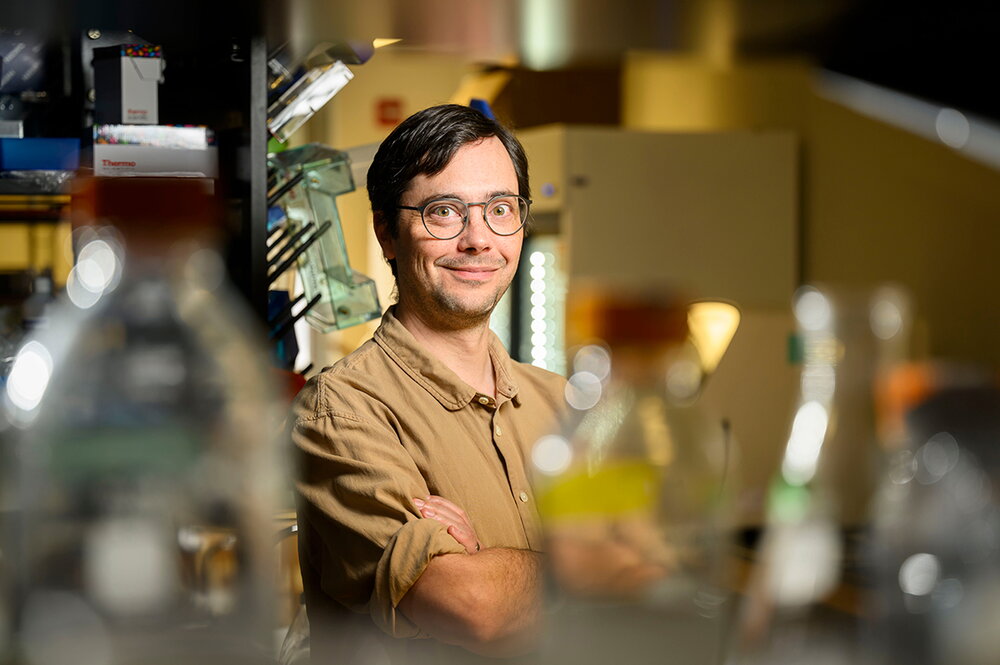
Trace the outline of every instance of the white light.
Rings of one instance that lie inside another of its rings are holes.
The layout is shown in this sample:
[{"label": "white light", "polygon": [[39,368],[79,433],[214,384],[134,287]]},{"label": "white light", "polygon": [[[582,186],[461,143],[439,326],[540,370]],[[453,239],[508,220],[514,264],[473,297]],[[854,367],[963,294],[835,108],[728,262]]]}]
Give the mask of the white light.
[{"label": "white light", "polygon": [[811,401],[801,406],[795,416],[791,432],[782,464],[782,471],[786,480],[793,485],[800,485],[809,481],[814,475],[828,424],[828,412],[819,402]]},{"label": "white light", "polygon": [[900,567],[898,578],[901,590],[905,593],[917,596],[923,596],[932,592],[937,584],[941,569],[938,559],[933,555],[926,553],[918,553],[907,558]]},{"label": "white light", "polygon": [[539,319],[536,319],[531,322],[531,329],[533,333],[542,333],[546,332],[547,328],[547,321]]},{"label": "white light", "polygon": [[903,320],[902,314],[897,304],[887,300],[880,300],[873,304],[870,314],[870,322],[873,333],[879,338],[883,340],[888,340],[893,338],[902,330]]},{"label": "white light", "polygon": [[88,242],[80,251],[76,266],[78,278],[82,287],[97,294],[101,294],[117,286],[121,272],[121,265],[116,252],[108,242],[102,239],[98,239]]},{"label": "white light", "polygon": [[51,355],[46,347],[37,341],[29,341],[19,352],[13,364],[6,386],[7,397],[14,406],[25,411],[30,411],[37,407],[44,394],[52,374],[53,364]]},{"label": "white light", "polygon": [[545,320],[547,312],[544,307],[538,306],[534,306],[531,310],[531,316],[533,320]]},{"label": "white light", "polygon": [[938,113],[935,120],[935,130],[939,139],[945,144],[954,149],[962,149],[968,142],[971,130],[969,121],[964,114],[954,108],[942,108]]},{"label": "white light", "polygon": [[66,284],[66,293],[71,302],[80,309],[88,309],[96,304],[101,298],[101,292],[95,292],[84,286],[78,271],[79,265],[72,267],[69,273]]},{"label": "white light", "polygon": [[571,17],[573,13],[568,0],[521,0],[519,8],[522,16],[520,39],[523,61],[530,69],[556,69],[566,63],[569,53]]},{"label": "white light", "polygon": [[90,259],[81,259],[76,266],[78,278],[82,287],[95,293],[101,293],[107,283],[105,275],[97,261]]},{"label": "white light", "polygon": [[542,438],[536,443],[532,451],[532,461],[538,470],[547,475],[556,475],[562,473],[570,466],[572,459],[572,450],[567,440],[561,436],[551,435]]},{"label": "white light", "polygon": [[960,449],[958,443],[952,435],[946,432],[940,432],[929,439],[921,448],[918,454],[921,467],[918,479],[922,484],[931,484],[939,480],[952,470],[958,462],[960,455]]},{"label": "white light", "polygon": [[675,398],[681,400],[688,400],[696,395],[701,382],[702,375],[700,366],[696,362],[689,360],[678,360],[669,367],[666,377],[666,384],[668,392]]},{"label": "white light", "polygon": [[801,388],[803,400],[810,401],[828,402],[833,396],[836,384],[836,375],[834,369],[828,365],[812,365],[806,367],[801,374]]},{"label": "white light", "polygon": [[542,266],[545,262],[545,255],[539,251],[535,251],[530,254],[529,261],[532,266]]},{"label": "white light", "polygon": [[573,367],[576,372],[588,372],[592,374],[602,381],[606,379],[610,373],[611,367],[611,359],[608,350],[600,346],[594,345],[588,345],[581,348],[575,355],[573,361]]},{"label": "white light", "polygon": [[546,291],[546,284],[544,280],[538,279],[533,279],[530,283],[530,290],[535,293],[542,292]]},{"label": "white light", "polygon": [[530,278],[538,280],[543,280],[546,274],[546,270],[544,266],[536,265],[531,268],[530,273]]},{"label": "white light", "polygon": [[547,336],[543,333],[533,333],[531,338],[531,342],[533,346],[544,346],[547,344],[548,340]]},{"label": "white light", "polygon": [[547,362],[543,359],[532,360],[532,365],[544,369],[548,368]]},{"label": "white light", "polygon": [[603,387],[600,379],[592,373],[584,371],[574,373],[569,379],[564,390],[566,402],[575,409],[580,410],[590,409],[597,404],[601,397],[603,391]]},{"label": "white light", "polygon": [[547,355],[547,349],[543,346],[533,346],[531,353],[533,360],[544,360]]},{"label": "white light", "polygon": [[832,316],[831,306],[827,298],[817,290],[807,287],[801,290],[795,302],[794,311],[796,318],[804,329],[810,331],[817,331],[829,327]]},{"label": "white light", "polygon": [[546,297],[544,293],[533,293],[531,297],[531,302],[533,306],[544,306],[546,302]]}]

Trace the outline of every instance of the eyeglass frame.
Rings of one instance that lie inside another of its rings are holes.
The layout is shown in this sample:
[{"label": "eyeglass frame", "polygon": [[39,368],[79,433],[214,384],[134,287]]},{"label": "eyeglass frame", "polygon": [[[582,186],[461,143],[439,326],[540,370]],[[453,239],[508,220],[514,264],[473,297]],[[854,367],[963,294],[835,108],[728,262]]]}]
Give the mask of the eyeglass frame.
[{"label": "eyeglass frame", "polygon": [[[412,206],[396,205],[397,209],[417,211],[420,215],[422,224],[429,235],[435,239],[450,240],[459,237],[468,228],[471,206],[482,206],[482,219],[493,234],[503,237],[513,236],[523,229],[529,219],[532,200],[518,194],[497,194],[484,202],[466,202],[460,199],[451,197],[442,197],[433,199],[421,206]],[[433,204],[447,202],[460,203],[465,206],[466,213],[463,218],[463,225],[453,236],[445,237],[440,237],[434,234],[427,225],[424,215],[424,211]],[[526,203],[525,216],[518,228],[509,233],[498,233],[488,221],[486,213],[487,206],[495,200],[506,197],[513,197]]]}]

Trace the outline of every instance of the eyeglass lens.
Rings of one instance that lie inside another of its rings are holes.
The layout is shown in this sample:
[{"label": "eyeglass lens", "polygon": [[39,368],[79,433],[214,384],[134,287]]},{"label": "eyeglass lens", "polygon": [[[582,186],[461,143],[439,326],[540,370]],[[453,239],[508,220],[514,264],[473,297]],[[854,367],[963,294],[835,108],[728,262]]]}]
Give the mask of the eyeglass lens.
[{"label": "eyeglass lens", "polygon": [[[466,218],[470,213],[468,206],[464,202],[453,199],[443,199],[431,202],[423,209],[423,221],[431,235],[441,238],[449,238],[457,236],[464,227]],[[519,230],[527,216],[528,202],[517,195],[495,197],[483,204],[483,214],[488,225],[497,235],[510,235]]]}]

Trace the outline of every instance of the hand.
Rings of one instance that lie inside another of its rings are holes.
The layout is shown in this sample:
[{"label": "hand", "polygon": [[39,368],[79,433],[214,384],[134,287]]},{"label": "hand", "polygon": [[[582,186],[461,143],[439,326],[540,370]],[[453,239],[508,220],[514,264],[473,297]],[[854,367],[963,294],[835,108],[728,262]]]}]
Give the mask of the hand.
[{"label": "hand", "polygon": [[436,520],[447,526],[447,532],[458,542],[465,547],[468,554],[474,554],[480,550],[480,544],[476,533],[471,521],[462,508],[442,497],[434,495],[430,495],[422,499],[414,498],[414,502],[423,517]]}]

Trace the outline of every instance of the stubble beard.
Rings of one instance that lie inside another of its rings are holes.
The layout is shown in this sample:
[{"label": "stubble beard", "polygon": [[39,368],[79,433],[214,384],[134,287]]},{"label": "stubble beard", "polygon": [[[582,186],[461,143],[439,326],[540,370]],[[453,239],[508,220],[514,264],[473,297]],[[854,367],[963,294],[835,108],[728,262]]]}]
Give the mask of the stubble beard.
[{"label": "stubble beard", "polygon": [[501,298],[509,286],[509,282],[501,287],[470,302],[470,298],[462,298],[444,289],[436,289],[429,294],[435,305],[442,324],[453,329],[461,329],[488,325],[493,311]]},{"label": "stubble beard", "polygon": [[459,330],[488,325],[493,311],[512,281],[513,274],[510,281],[489,293],[477,294],[477,298],[463,297],[439,286],[426,293],[412,294],[411,298],[404,299],[403,292],[399,292],[400,301],[405,301],[405,306],[413,308],[414,312],[437,327],[447,330]]}]

